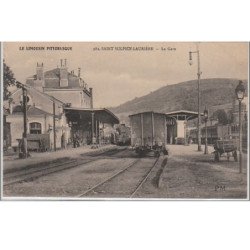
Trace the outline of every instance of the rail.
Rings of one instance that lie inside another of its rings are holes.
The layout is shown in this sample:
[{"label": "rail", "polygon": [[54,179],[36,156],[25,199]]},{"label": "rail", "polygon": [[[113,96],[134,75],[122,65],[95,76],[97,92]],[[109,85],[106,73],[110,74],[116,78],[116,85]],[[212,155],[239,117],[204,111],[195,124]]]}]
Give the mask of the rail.
[{"label": "rail", "polygon": [[[85,196],[91,192],[92,192],[103,185],[106,184],[122,174],[126,171],[134,166],[142,160],[140,159],[136,159],[136,160],[129,164],[128,166],[121,170],[115,173],[111,176],[93,186],[76,197],[80,198]],[[159,157],[157,157],[152,166],[143,177],[136,186],[130,194],[129,198],[133,198],[134,196],[142,186],[148,178],[152,171],[156,165],[159,159]]]},{"label": "rail", "polygon": [[[15,171],[4,174],[3,185],[3,186],[7,186],[18,183],[32,181],[41,177],[68,169],[86,164],[96,161],[100,160],[100,158],[95,158],[93,159],[83,160],[79,160],[73,159],[69,161],[58,164],[57,163],[53,164],[49,164],[49,166],[45,167],[33,167],[26,169],[19,169]],[[107,153],[108,152],[107,156],[111,156],[122,151],[126,149],[127,148],[122,148],[124,149],[105,151],[97,154],[93,154],[89,155],[92,156],[97,157]]]}]

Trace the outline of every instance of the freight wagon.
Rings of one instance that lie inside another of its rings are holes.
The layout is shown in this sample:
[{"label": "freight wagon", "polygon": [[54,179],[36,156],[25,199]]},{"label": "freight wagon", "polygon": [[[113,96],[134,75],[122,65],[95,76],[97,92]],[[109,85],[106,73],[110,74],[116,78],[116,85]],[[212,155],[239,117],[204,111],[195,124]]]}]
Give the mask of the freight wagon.
[{"label": "freight wagon", "polygon": [[144,155],[151,151],[155,152],[155,156],[159,155],[160,150],[162,150],[166,143],[167,138],[166,115],[162,113],[150,112],[144,112],[142,113],[134,114],[129,116],[130,120],[131,132],[131,145],[139,155]]}]

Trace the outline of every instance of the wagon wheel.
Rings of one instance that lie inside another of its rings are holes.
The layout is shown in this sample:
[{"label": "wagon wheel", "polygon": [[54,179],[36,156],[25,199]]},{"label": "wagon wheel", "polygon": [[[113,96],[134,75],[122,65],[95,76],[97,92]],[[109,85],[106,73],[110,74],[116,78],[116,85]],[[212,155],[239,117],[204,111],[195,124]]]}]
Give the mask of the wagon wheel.
[{"label": "wagon wheel", "polygon": [[219,162],[220,157],[219,152],[215,152],[215,156],[214,160],[218,162]]},{"label": "wagon wheel", "polygon": [[238,160],[237,151],[234,151],[233,154],[233,156],[236,163]]}]

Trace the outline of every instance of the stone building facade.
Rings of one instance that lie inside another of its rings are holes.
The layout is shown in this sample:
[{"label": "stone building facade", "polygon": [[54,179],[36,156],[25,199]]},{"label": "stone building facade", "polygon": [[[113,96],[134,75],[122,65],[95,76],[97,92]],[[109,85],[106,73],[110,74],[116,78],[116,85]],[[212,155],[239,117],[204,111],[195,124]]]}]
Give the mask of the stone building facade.
[{"label": "stone building facade", "polygon": [[[66,59],[60,61],[60,67],[45,71],[43,63],[37,63],[35,70],[35,74],[26,79],[26,84],[23,85],[27,92],[27,139],[31,149],[41,149],[48,150],[65,147],[69,144],[75,144],[73,141],[75,137],[81,145],[93,143],[95,141],[100,142],[100,128],[104,128],[106,123],[112,125],[119,123],[118,118],[111,112],[106,109],[93,109],[93,90],[85,82],[81,76],[81,70],[79,67],[76,74],[72,71],[68,71],[67,63]],[[6,112],[5,121],[5,125],[7,133],[5,137],[9,139],[11,147],[17,148],[24,131],[23,96],[22,89],[17,89],[4,104]]]},{"label": "stone building facade", "polygon": [[61,101],[69,106],[87,108],[93,108],[93,92],[92,88],[88,88],[88,85],[84,81],[81,76],[81,70],[82,69],[78,68],[77,76],[74,71],[68,71],[66,58],[65,60],[61,60],[60,67],[55,68],[51,70],[44,71],[44,67],[43,63],[37,63],[36,74],[27,78],[26,83],[29,86],[31,86],[44,93],[54,97]]},{"label": "stone building facade", "polygon": [[[53,128],[54,116],[55,114],[56,147],[61,149],[61,139],[63,132],[68,139],[70,136],[70,129],[67,123],[66,118],[63,111],[63,103],[55,98],[49,96],[32,87],[27,86],[27,131],[28,137],[35,138],[31,135],[36,135],[37,139],[36,142],[33,138],[33,142],[38,144],[40,139],[47,138],[46,150],[52,149],[54,146],[54,141]],[[8,114],[6,116],[6,122],[9,128],[9,132],[11,139],[11,147],[16,148],[18,147],[18,142],[21,138],[24,130],[23,125],[23,114],[22,89],[18,89],[18,90],[14,92],[8,102],[9,103],[5,103],[5,107],[7,107]],[[55,103],[55,112],[53,115],[53,103]],[[40,146],[37,145],[36,148]]]}]

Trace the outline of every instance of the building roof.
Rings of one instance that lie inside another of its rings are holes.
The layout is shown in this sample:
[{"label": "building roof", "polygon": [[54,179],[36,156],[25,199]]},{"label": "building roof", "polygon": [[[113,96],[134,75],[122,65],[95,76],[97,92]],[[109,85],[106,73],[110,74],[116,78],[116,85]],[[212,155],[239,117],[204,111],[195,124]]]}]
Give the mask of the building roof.
[{"label": "building roof", "polygon": [[179,111],[174,111],[166,113],[166,115],[171,115],[180,114],[181,115],[182,114],[187,115],[191,115],[189,114],[194,115],[198,115],[198,112],[191,111],[185,110],[177,110]]},{"label": "building roof", "polygon": [[[56,68],[45,72],[44,74],[45,82],[45,87],[48,88],[61,88],[60,85],[60,69],[58,68]],[[80,87],[79,82],[79,77],[78,77],[75,75],[68,72],[68,87],[65,88],[78,88]]]},{"label": "building roof", "polygon": [[158,112],[150,111],[144,111],[146,112],[141,112],[134,114],[129,115],[129,117],[138,115],[142,114],[149,113],[157,114],[167,116],[165,115],[167,114]]},{"label": "building roof", "polygon": [[64,107],[65,112],[66,110],[66,115],[69,114],[71,115],[78,114],[86,117],[86,119],[90,119],[91,117],[91,113],[94,113],[96,118],[102,122],[105,123],[113,124],[117,124],[119,123],[119,119],[109,110],[104,108],[90,108]]},{"label": "building roof", "polygon": [[29,106],[31,107],[28,107],[27,111],[27,115],[33,116],[48,115],[53,115],[49,113],[43,110],[42,110],[39,108],[33,106]]},{"label": "building roof", "polygon": [[[177,119],[178,120],[190,120],[194,119],[198,117],[198,112],[191,111],[185,110],[181,110],[177,111],[174,111],[166,113],[167,116],[169,117],[173,117]],[[202,115],[204,114],[200,113],[201,116],[204,116]]]},{"label": "building roof", "polygon": [[[49,113],[34,106],[28,105],[27,108],[27,115],[32,116],[38,116],[49,115],[53,115]],[[18,114],[22,115],[23,113],[23,111],[21,105],[16,105],[18,106],[14,107],[12,113],[13,115]]]},{"label": "building roof", "polygon": [[[80,77],[77,76],[73,73],[67,72],[68,76],[68,86],[66,87],[61,87],[60,84],[60,68],[57,68],[47,71],[44,72],[44,87],[47,88],[59,88],[61,89],[82,88],[86,89],[86,84],[84,84],[84,80]],[[31,86],[34,86],[34,81],[37,77],[37,75],[34,75],[26,79],[28,80],[26,82],[26,83]]]},{"label": "building roof", "polygon": [[[64,104],[64,102],[60,101],[60,100],[52,96],[40,91],[32,86],[26,85],[28,84],[23,84],[24,88],[25,88],[32,91],[32,90],[39,94],[40,95],[52,101],[54,101],[61,104]],[[12,92],[10,97],[14,96],[16,94],[21,91],[21,88],[17,88],[13,93]]]}]

